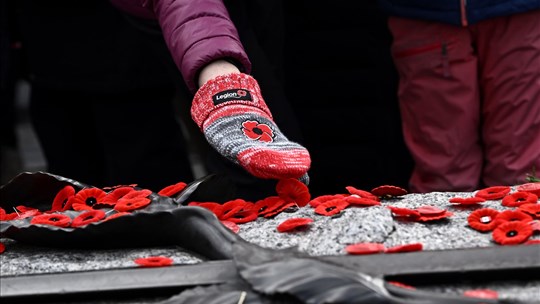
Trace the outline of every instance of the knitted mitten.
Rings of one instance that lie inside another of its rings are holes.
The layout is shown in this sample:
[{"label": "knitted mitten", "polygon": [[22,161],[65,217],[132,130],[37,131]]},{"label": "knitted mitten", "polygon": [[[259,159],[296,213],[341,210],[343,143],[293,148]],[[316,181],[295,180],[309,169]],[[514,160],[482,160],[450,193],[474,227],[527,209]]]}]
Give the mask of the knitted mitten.
[{"label": "knitted mitten", "polygon": [[216,77],[206,82],[196,93],[192,104],[191,113],[193,119],[204,134],[208,143],[222,155],[234,163],[238,164],[254,176],[267,179],[300,178],[307,173],[311,162],[309,152],[302,146],[294,142],[289,141],[280,131],[272,119],[271,114],[261,95],[260,88],[256,80],[247,74],[239,73],[235,73]]}]

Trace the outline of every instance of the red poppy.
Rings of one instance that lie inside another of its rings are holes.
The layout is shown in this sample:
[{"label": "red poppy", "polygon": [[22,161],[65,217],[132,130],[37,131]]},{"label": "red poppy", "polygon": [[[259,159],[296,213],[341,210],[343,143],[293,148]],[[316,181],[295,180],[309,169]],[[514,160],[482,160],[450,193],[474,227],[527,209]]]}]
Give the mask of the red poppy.
[{"label": "red poppy", "polygon": [[529,192],[522,191],[518,191],[508,195],[504,197],[502,201],[502,205],[508,207],[519,207],[520,205],[537,203],[538,201],[538,197],[536,194]]},{"label": "red poppy", "polygon": [[322,195],[315,198],[310,201],[309,204],[311,207],[315,208],[321,204],[327,201],[338,198],[343,198],[346,196],[342,194],[336,194],[334,195]]},{"label": "red poppy", "polygon": [[315,209],[315,213],[326,216],[331,216],[339,213],[343,210],[349,205],[344,199],[340,198],[336,199],[334,199],[321,204],[316,208]]},{"label": "red poppy", "polygon": [[419,217],[414,220],[416,220],[421,222],[425,222],[438,220],[446,218],[453,216],[453,212],[450,212],[445,210],[445,212],[441,214],[433,215],[422,215]]},{"label": "red poppy", "polygon": [[486,201],[486,199],[479,197],[469,197],[465,198],[459,197],[454,197],[449,200],[449,202],[457,204],[466,205],[470,205],[482,203]]},{"label": "red poppy", "polygon": [[170,197],[175,195],[181,192],[187,185],[186,183],[182,182],[178,182],[178,183],[168,186],[162,189],[158,192],[159,195],[168,196]]},{"label": "red poppy", "polygon": [[528,245],[540,245],[540,239],[531,239],[527,241],[523,244]]},{"label": "red poppy", "polygon": [[372,206],[381,205],[381,204],[378,200],[374,200],[369,198],[361,197],[355,194],[342,198],[351,205],[358,206]]},{"label": "red poppy", "polygon": [[497,216],[496,220],[501,222],[514,221],[523,221],[528,222],[534,220],[531,216],[526,213],[521,211],[522,210],[516,209],[518,210],[506,210],[502,212]]},{"label": "red poppy", "polygon": [[17,220],[35,216],[42,214],[43,213],[39,210],[35,208],[30,208],[23,206],[17,206],[16,209],[22,212],[20,214],[19,212],[15,218]]},{"label": "red poppy", "polygon": [[143,267],[158,267],[169,266],[173,264],[173,260],[170,258],[162,256],[151,256],[153,257],[139,258],[135,259],[134,262],[140,266]]},{"label": "red poppy", "polygon": [[91,210],[83,212],[73,219],[72,224],[71,222],[71,227],[79,227],[84,226],[90,223],[97,222],[105,218],[106,216],[105,212],[101,210]]},{"label": "red poppy", "polygon": [[248,138],[264,142],[273,142],[274,133],[270,127],[266,124],[262,124],[255,121],[246,121],[242,123],[242,131]]},{"label": "red poppy", "polygon": [[242,211],[246,211],[253,208],[253,204],[242,199],[236,199],[234,200],[229,201],[222,205],[222,216],[218,218],[221,220],[228,220],[229,218]]},{"label": "red poppy", "polygon": [[6,211],[4,209],[0,207],[0,221],[9,221],[15,219],[17,217],[17,213],[16,212],[10,213],[6,213]]},{"label": "red poppy", "polygon": [[284,204],[280,206],[276,209],[268,212],[264,214],[265,219],[266,218],[270,218],[290,208],[294,208],[298,206],[293,202],[285,202]]},{"label": "red poppy", "polygon": [[497,243],[503,245],[513,245],[522,243],[528,239],[532,235],[533,231],[532,227],[527,223],[523,221],[513,221],[502,223],[495,228],[492,234],[493,240]]},{"label": "red poppy", "polygon": [[122,198],[129,193],[136,191],[134,188],[126,186],[122,187],[119,187],[108,193],[107,196],[99,203],[110,206],[114,206],[118,201],[118,200]]},{"label": "red poppy", "polygon": [[255,220],[258,218],[258,214],[255,210],[250,209],[246,210],[245,210],[234,213],[232,216],[228,217],[227,220],[235,223],[240,224],[250,222]]},{"label": "red poppy", "polygon": [[187,205],[190,206],[197,206],[202,207],[211,211],[215,214],[217,218],[222,218],[223,216],[223,205],[213,202],[191,202]]},{"label": "red poppy", "polygon": [[385,251],[385,253],[393,253],[408,252],[419,251],[423,250],[423,244],[421,243],[412,243],[410,244],[400,245],[388,248]]},{"label": "red poppy", "polygon": [[279,197],[288,202],[291,201],[295,202],[299,207],[304,207],[309,202],[311,197],[308,187],[303,183],[296,179],[292,178],[288,178],[284,179],[280,179],[276,186],[276,191]]},{"label": "red poppy", "polygon": [[532,183],[528,183],[522,184],[517,186],[516,190],[519,191],[523,191],[533,193],[537,195],[538,196],[540,196],[540,182],[530,182]]},{"label": "red poppy", "polygon": [[402,217],[411,217],[415,218],[420,216],[420,212],[419,212],[416,210],[407,208],[403,208],[391,206],[387,206],[387,208],[391,210],[394,215]]},{"label": "red poppy", "polygon": [[481,208],[483,209],[478,209],[470,213],[467,219],[470,227],[478,231],[482,231],[483,232],[492,230],[497,226],[499,222],[494,219],[498,216],[500,212],[494,209],[488,208]]},{"label": "red poppy", "polygon": [[371,193],[379,197],[393,198],[405,195],[409,192],[406,190],[400,187],[391,185],[382,185],[371,190]]},{"label": "red poppy", "polygon": [[115,204],[114,209],[120,212],[127,212],[136,210],[141,209],[147,206],[152,202],[149,198],[141,197],[136,197],[131,199],[123,198],[121,199]]},{"label": "red poppy", "polygon": [[69,200],[74,196],[76,191],[75,190],[73,186],[69,185],[67,185],[58,192],[55,197],[52,204],[50,212],[51,211],[65,211],[71,209],[71,205],[67,203],[69,202],[71,203],[74,202]]},{"label": "red poppy", "polygon": [[540,218],[540,204],[535,204],[524,204],[519,206],[518,209],[536,218]]},{"label": "red poppy", "polygon": [[314,221],[310,218],[289,218],[281,223],[277,226],[277,230],[282,233],[285,232],[292,231],[300,227],[305,227]]},{"label": "red poppy", "polygon": [[77,211],[86,210],[92,210],[94,205],[103,200],[108,195],[104,191],[98,188],[87,188],[80,191],[76,194],[70,199],[68,200],[68,204],[71,204],[72,208]]},{"label": "red poppy", "polygon": [[394,281],[388,281],[388,283],[398,287],[408,289],[415,290],[416,288],[410,285],[405,284],[400,282]]},{"label": "red poppy", "polygon": [[238,233],[240,229],[239,225],[238,225],[235,223],[234,222],[225,220],[226,221],[220,221],[223,225],[235,233]]},{"label": "red poppy", "polygon": [[126,212],[118,212],[116,213],[115,213],[107,217],[103,220],[103,222],[118,218],[119,217],[130,214],[132,213]]},{"label": "red poppy", "polygon": [[140,189],[142,190],[138,190],[132,191],[126,194],[121,198],[124,199],[128,199],[141,198],[145,198],[149,196],[152,192],[151,190],[145,189]]},{"label": "red poppy", "polygon": [[379,253],[384,252],[386,248],[385,248],[384,244],[378,243],[355,243],[357,244],[348,245],[345,249],[348,254],[356,255],[369,254]]},{"label": "red poppy", "polygon": [[5,250],[5,246],[1,241],[0,243],[0,254],[4,252]]},{"label": "red poppy", "polygon": [[486,299],[498,299],[498,294],[496,291],[488,289],[476,289],[474,290],[467,290],[463,292],[463,295],[469,297],[481,298]]},{"label": "red poppy", "polygon": [[352,186],[345,186],[346,190],[352,195],[357,195],[360,197],[366,198],[374,200],[379,201],[379,197],[375,195],[370,192],[364,190],[358,189]]},{"label": "red poppy", "polygon": [[431,216],[444,214],[446,211],[445,209],[441,209],[435,206],[427,205],[423,206],[422,206],[415,209],[417,211],[423,216]]},{"label": "red poppy", "polygon": [[501,199],[509,193],[511,189],[509,186],[494,186],[492,187],[488,187],[477,191],[475,195],[476,197],[480,197],[485,199],[488,200],[494,200]]},{"label": "red poppy", "polygon": [[270,196],[256,202],[252,207],[258,214],[259,216],[263,216],[267,214],[276,210],[287,203],[287,202],[278,196]]},{"label": "red poppy", "polygon": [[36,225],[40,224],[43,225],[49,225],[66,228],[64,227],[69,227],[72,221],[70,217],[64,214],[43,214],[36,216],[31,219],[30,223]]},{"label": "red poppy", "polygon": [[538,231],[540,231],[540,221],[538,220],[534,220],[528,223],[531,227],[533,230],[533,232]]}]

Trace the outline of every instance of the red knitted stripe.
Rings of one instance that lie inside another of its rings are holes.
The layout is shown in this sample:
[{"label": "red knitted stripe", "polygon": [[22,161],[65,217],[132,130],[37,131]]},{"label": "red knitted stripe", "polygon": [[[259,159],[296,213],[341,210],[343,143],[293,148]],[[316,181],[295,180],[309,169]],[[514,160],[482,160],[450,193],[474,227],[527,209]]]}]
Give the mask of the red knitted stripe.
[{"label": "red knitted stripe", "polygon": [[[222,107],[235,104],[241,105],[245,105],[258,108],[266,113],[270,118],[272,117],[271,113],[263,99],[261,94],[259,85],[255,79],[249,75],[241,73],[235,73],[231,74],[219,76],[206,82],[196,93],[192,104],[191,111],[192,118],[201,129],[203,123],[213,111]],[[252,101],[242,100],[233,100],[214,105],[212,98],[217,93],[233,89],[243,89],[249,91],[252,97]]]},{"label": "red knitted stripe", "polygon": [[260,109],[252,106],[239,105],[230,106],[218,108],[209,114],[209,115],[203,123],[201,128],[205,128],[216,120],[226,116],[229,117],[239,115],[243,115],[249,113],[253,113],[260,116],[268,118],[268,115]]},{"label": "red knitted stripe", "polygon": [[311,162],[309,152],[303,149],[275,150],[267,149],[263,149],[260,147],[254,147],[254,148],[243,150],[237,157],[240,165],[253,175],[262,178],[272,179],[291,178],[299,178],[309,170]]}]

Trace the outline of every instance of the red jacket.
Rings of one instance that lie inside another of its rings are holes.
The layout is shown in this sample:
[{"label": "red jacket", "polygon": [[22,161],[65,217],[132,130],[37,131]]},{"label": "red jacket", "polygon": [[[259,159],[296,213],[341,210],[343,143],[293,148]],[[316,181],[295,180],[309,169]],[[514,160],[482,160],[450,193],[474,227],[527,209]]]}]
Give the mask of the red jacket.
[{"label": "red jacket", "polygon": [[215,59],[224,58],[233,59],[242,66],[242,72],[251,73],[251,64],[240,41],[237,30],[230,18],[227,10],[222,0],[110,0],[113,5],[119,9],[134,16],[146,19],[157,19],[161,27],[163,35],[171,54],[185,81],[190,90],[194,92],[198,89],[197,77],[201,68]]}]

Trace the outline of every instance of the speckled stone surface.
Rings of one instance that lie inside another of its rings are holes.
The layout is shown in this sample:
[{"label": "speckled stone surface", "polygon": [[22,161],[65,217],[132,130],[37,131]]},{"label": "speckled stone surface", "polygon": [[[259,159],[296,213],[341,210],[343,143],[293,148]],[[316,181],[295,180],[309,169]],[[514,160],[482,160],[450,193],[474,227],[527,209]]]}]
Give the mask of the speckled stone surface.
[{"label": "speckled stone surface", "polygon": [[[454,249],[501,246],[492,241],[491,233],[481,233],[468,227],[467,218],[471,211],[485,207],[501,210],[510,209],[501,205],[501,200],[488,201],[474,206],[463,206],[450,203],[449,199],[453,197],[466,197],[473,196],[475,192],[459,193],[434,192],[426,194],[409,194],[397,199],[383,200],[381,206],[365,207],[349,207],[338,216],[328,217],[315,214],[313,209],[309,205],[292,212],[283,212],[272,218],[260,218],[253,222],[240,224],[239,236],[250,242],[269,248],[282,248],[295,247],[299,250],[313,256],[332,255],[346,255],[345,247],[350,244],[362,242],[373,242],[382,243],[388,247],[412,243],[422,243],[425,250]],[[2,238],[7,250],[0,256],[0,275],[4,276],[135,267],[133,260],[139,257],[162,255],[171,257],[175,264],[190,264],[202,262],[201,258],[192,255],[179,248],[172,247],[162,248],[137,248],[117,250],[64,250],[51,248],[35,247]],[[458,282],[451,286],[438,286],[428,287],[433,291],[449,293],[461,293],[465,290],[473,288],[490,288],[498,291],[501,298],[530,301],[540,298],[540,282],[535,281],[524,284],[521,282],[504,282],[486,286],[472,286]],[[414,208],[426,205],[436,206],[454,213],[450,218],[426,223],[397,220],[386,206]],[[306,228],[288,233],[280,233],[275,229],[282,221],[294,217],[309,217],[315,221]],[[540,239],[540,235],[536,232],[532,239]],[[540,260],[540,246],[534,245],[538,247],[538,257]]]}]

